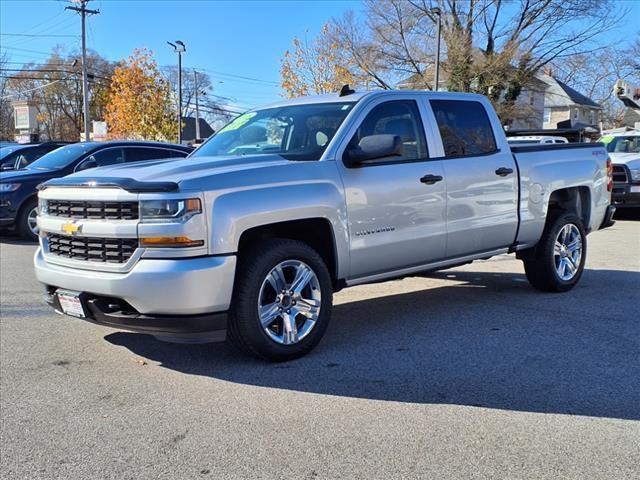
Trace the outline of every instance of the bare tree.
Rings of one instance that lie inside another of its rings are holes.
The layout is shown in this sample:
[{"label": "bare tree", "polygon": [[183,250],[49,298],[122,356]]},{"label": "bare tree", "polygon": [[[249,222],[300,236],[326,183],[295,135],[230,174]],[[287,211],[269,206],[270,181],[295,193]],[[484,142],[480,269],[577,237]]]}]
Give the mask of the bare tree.
[{"label": "bare tree", "polygon": [[552,64],[554,77],[563,82],[568,84],[595,101],[603,107],[603,123],[608,127],[614,127],[619,125],[624,115],[625,107],[616,97],[612,88],[618,79],[626,80],[636,85],[640,85],[640,34],[634,43],[628,48],[611,48],[594,53],[580,54],[556,60]]},{"label": "bare tree", "polygon": [[489,96],[507,121],[518,96],[534,75],[547,64],[581,53],[595,51],[602,34],[614,27],[627,14],[610,0],[365,0],[364,20],[351,12],[334,21],[339,38],[365,76],[377,87],[386,88],[396,85],[403,75],[417,88],[432,88],[433,68],[433,30],[438,19],[434,6],[441,11],[444,61],[442,69],[450,90],[478,92]]},{"label": "bare tree", "polygon": [[325,23],[320,33],[310,41],[306,37],[302,40],[296,37],[293,40],[293,49],[286,51],[282,60],[280,72],[282,89],[289,98],[313,94],[321,94],[339,91],[342,86],[346,84],[352,85],[358,83],[357,77],[352,73],[354,65],[337,41],[333,28],[329,23]]},{"label": "bare tree", "polygon": [[[6,95],[10,100],[27,100],[33,102],[37,109],[40,132],[43,139],[77,141],[83,128],[80,53],[76,52],[66,55],[55,48],[50,57],[45,62],[27,64],[18,69],[4,69],[9,80]],[[104,109],[114,66],[95,52],[87,52],[90,88],[90,106],[92,118],[99,119],[104,117]]]}]

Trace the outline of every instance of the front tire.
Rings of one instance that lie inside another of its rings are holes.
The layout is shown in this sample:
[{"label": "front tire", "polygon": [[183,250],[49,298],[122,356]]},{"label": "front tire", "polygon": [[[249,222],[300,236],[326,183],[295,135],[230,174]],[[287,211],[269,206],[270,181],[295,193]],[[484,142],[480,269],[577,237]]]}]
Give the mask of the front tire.
[{"label": "front tire", "polygon": [[272,361],[284,361],[301,357],[313,349],[322,338],[329,324],[332,306],[332,283],[327,267],[319,254],[303,242],[285,239],[271,239],[260,243],[240,256],[229,320],[229,337],[232,342],[250,355]]},{"label": "front tire", "polygon": [[20,211],[18,218],[17,229],[19,234],[23,239],[31,241],[38,241],[38,229],[36,221],[37,213],[37,199],[32,199],[27,201]]},{"label": "front tire", "polygon": [[573,288],[581,278],[585,265],[587,249],[586,233],[581,219],[574,215],[564,212],[554,214],[548,223],[538,244],[531,255],[524,260],[525,273],[531,285],[538,290],[549,292],[564,292]]}]

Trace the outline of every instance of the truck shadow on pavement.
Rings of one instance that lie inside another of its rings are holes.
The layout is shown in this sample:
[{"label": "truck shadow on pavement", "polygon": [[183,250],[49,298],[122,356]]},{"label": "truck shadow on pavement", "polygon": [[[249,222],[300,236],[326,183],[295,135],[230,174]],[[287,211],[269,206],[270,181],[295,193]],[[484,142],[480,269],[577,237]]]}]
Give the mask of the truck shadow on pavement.
[{"label": "truck shadow on pavement", "polygon": [[453,270],[433,274],[428,277],[450,281],[451,285],[335,305],[331,326],[321,344],[307,357],[287,363],[271,364],[243,357],[227,344],[191,345],[166,344],[146,335],[119,333],[107,335],[106,340],[176,371],[250,385],[320,394],[389,401],[431,404],[450,404],[532,412],[580,415],[640,420],[640,278],[640,273],[626,271],[586,270],[580,284],[571,292],[564,294],[544,294],[531,289],[522,274],[457,271]]}]

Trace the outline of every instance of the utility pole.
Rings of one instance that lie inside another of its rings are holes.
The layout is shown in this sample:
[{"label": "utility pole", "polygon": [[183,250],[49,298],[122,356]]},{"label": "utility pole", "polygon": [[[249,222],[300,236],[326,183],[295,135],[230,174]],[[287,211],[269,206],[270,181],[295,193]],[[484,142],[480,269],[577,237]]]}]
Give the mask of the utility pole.
[{"label": "utility pole", "polygon": [[199,108],[199,103],[198,98],[199,92],[197,72],[194,68],[194,78],[195,100],[195,130],[196,142],[200,139]]},{"label": "utility pole", "polygon": [[440,8],[436,7],[431,9],[431,14],[437,15],[438,19],[437,28],[437,44],[436,51],[435,74],[435,80],[434,91],[438,92],[439,82],[439,72],[440,54],[441,32],[441,28],[442,12]]},{"label": "utility pole", "polygon": [[81,17],[82,55],[82,76],[83,98],[83,109],[84,123],[85,141],[90,141],[90,125],[89,102],[89,91],[87,65],[86,52],[86,16],[94,14],[99,14],[99,10],[92,10],[85,8],[89,0],[78,0],[80,7],[68,6],[64,9],[74,11],[80,13]]}]

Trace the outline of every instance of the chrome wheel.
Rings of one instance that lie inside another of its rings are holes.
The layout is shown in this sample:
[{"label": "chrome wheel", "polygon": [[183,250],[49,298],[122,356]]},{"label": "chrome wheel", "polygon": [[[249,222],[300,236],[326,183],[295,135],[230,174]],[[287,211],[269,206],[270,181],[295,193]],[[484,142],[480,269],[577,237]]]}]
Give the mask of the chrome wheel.
[{"label": "chrome wheel", "polygon": [[27,218],[27,225],[32,234],[37,237],[39,233],[39,229],[37,225],[37,213],[38,215],[37,207],[35,207],[29,211]]},{"label": "chrome wheel", "polygon": [[559,278],[564,281],[569,281],[579,272],[583,251],[583,246],[582,237],[580,231],[576,225],[570,223],[563,226],[560,230],[556,238],[554,245],[554,259],[556,271]]},{"label": "chrome wheel", "polygon": [[261,325],[265,333],[278,344],[287,345],[298,343],[310,333],[316,324],[319,316],[321,304],[321,292],[319,280],[315,272],[306,263],[296,260],[287,260],[278,264],[268,273],[261,286],[258,301],[258,314]]}]

